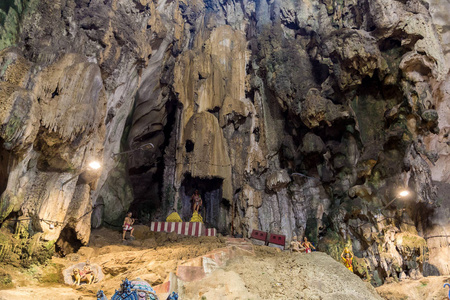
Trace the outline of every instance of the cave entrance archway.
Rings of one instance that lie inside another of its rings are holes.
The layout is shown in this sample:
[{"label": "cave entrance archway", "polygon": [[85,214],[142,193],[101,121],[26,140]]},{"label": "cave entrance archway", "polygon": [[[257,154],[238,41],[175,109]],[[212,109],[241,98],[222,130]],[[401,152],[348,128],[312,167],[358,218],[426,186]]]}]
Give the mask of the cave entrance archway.
[{"label": "cave entrance archway", "polygon": [[201,213],[204,223],[209,227],[213,227],[217,229],[221,232],[227,232],[227,227],[225,219],[229,209],[228,208],[222,198],[222,189],[223,179],[214,177],[212,178],[205,178],[193,177],[189,174],[187,174],[182,183],[179,193],[182,207],[181,212],[181,218],[185,221],[189,221],[192,216],[192,210],[191,197],[195,190],[199,190],[203,203]]}]

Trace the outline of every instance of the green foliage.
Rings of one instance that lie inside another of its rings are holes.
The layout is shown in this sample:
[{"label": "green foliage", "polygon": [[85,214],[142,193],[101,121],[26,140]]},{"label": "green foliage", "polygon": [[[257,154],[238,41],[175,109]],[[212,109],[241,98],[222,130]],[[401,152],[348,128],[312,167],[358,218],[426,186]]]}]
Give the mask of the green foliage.
[{"label": "green foliage", "polygon": [[52,264],[47,265],[44,269],[43,275],[39,278],[39,281],[43,283],[64,283],[64,278],[62,273],[62,269],[65,267],[61,264],[56,264],[52,263]]},{"label": "green foliage", "polygon": [[23,19],[25,15],[31,13],[39,2],[39,0],[2,0],[0,3],[0,50],[15,44],[20,33],[20,27]]},{"label": "green foliage", "polygon": [[20,1],[14,0],[2,0],[0,3],[0,10],[5,11],[3,12],[8,13],[9,9],[12,8],[17,11],[18,11],[21,5]]},{"label": "green foliage", "polygon": [[14,200],[13,202],[11,198],[8,193],[3,193],[0,199],[0,222],[3,222],[7,216],[11,213],[14,206]]},{"label": "green foliage", "polygon": [[17,236],[17,234],[13,239],[12,234],[0,233],[0,262],[18,267],[30,268],[33,265],[45,264],[54,255],[54,247],[55,241],[41,242],[38,235],[35,235],[30,238]]},{"label": "green foliage", "polygon": [[9,274],[4,270],[0,268],[0,290],[3,289],[9,289],[14,287],[14,284],[13,284],[11,275]]}]

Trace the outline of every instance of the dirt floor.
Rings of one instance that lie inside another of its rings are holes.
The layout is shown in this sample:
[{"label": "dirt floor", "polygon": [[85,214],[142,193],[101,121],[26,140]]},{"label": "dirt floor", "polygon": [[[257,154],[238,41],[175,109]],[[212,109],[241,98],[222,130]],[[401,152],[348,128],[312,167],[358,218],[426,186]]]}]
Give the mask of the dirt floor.
[{"label": "dirt floor", "polygon": [[[32,267],[26,270],[20,270],[4,265],[0,272],[11,274],[12,280],[7,289],[0,290],[0,300],[26,299],[41,300],[86,300],[96,299],[95,295],[101,288],[109,299],[119,287],[122,280],[140,278],[155,286],[165,281],[170,272],[175,273],[177,266],[211,251],[225,246],[225,237],[206,237],[196,238],[179,236],[175,234],[155,233],[149,231],[147,227],[138,227],[135,232],[136,240],[122,243],[120,233],[107,229],[93,230],[88,247],[82,247],[77,253],[68,255],[63,258],[54,257],[46,266]],[[263,246],[255,246],[255,255],[235,258],[229,261],[227,265],[214,271],[203,280],[179,284],[180,300],[197,299],[201,300],[254,299],[338,299],[382,299],[372,287],[347,270],[344,266],[323,253],[317,252],[310,254],[294,254]],[[445,299],[446,291],[442,286],[444,281],[448,282],[450,277],[428,277],[421,280],[385,285],[377,289],[384,299]],[[76,286],[64,284],[62,270],[86,260],[101,267],[105,276],[103,280],[91,285]]]}]

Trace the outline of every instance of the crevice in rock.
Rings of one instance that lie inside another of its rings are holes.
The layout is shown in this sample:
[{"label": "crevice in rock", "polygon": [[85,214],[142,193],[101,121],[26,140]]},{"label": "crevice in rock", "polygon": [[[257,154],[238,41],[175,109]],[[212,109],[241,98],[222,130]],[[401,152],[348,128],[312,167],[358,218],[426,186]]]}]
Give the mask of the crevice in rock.
[{"label": "crevice in rock", "polygon": [[[165,136],[161,144],[155,144],[155,149],[150,149],[154,156],[148,162],[132,168],[128,170],[133,187],[135,197],[129,208],[138,219],[145,220],[149,220],[151,215],[153,219],[160,216],[164,217],[173,203],[173,199],[164,199],[168,197],[164,190],[164,181],[169,179],[164,177],[164,172],[166,164],[163,158],[168,149],[172,134],[174,134],[177,121],[177,108],[179,103],[173,94],[169,94],[169,99],[165,105],[166,120],[165,125],[162,129],[151,133],[141,137],[139,141],[143,143],[149,142],[149,138],[160,135]],[[134,155],[138,155],[139,150]]]},{"label": "crevice in rock", "polygon": [[55,250],[59,255],[63,256],[68,255],[68,254],[77,252],[83,245],[81,241],[77,238],[77,235],[74,229],[68,225],[66,225],[63,230],[62,230],[58,239],[55,244]]},{"label": "crevice in rock", "polygon": [[317,84],[320,85],[328,78],[329,74],[329,67],[326,65],[321,63],[317,60],[311,60],[312,68],[312,74]]},{"label": "crevice in rock", "polygon": [[59,92],[58,85],[55,90],[52,94],[51,97],[52,99],[56,97],[57,96],[59,96]]},{"label": "crevice in rock", "polygon": [[4,192],[7,186],[9,176],[9,172],[10,164],[12,157],[10,152],[3,148],[4,140],[0,138],[0,195]]},{"label": "crevice in rock", "polygon": [[190,140],[186,140],[185,147],[187,153],[192,152],[194,150],[194,146],[195,146],[193,142]]}]

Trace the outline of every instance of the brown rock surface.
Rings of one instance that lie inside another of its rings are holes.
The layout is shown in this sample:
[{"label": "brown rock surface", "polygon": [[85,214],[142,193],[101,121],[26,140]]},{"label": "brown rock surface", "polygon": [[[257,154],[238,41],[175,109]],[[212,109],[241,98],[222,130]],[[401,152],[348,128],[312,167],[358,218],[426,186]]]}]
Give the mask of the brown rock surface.
[{"label": "brown rock surface", "polygon": [[[200,188],[205,222],[222,232],[249,235],[254,228],[287,236],[306,234],[312,242],[333,241],[333,247],[324,247],[337,259],[344,246],[351,246],[361,263],[361,273],[377,286],[389,278],[448,273],[448,203],[444,200],[449,183],[449,44],[447,4],[432,0],[310,1],[200,1],[94,0],[88,1],[10,0],[0,6],[0,223],[8,245],[3,252],[26,265],[30,257],[39,262],[35,249],[52,249],[54,242],[62,254],[72,252],[89,242],[90,226],[122,226],[124,214],[130,209],[142,223],[164,219],[173,207],[187,220],[191,214],[190,198],[194,190]],[[411,233],[417,243],[405,250],[398,238]],[[398,187],[407,187],[413,192],[409,199],[395,199]],[[99,173],[85,169],[93,158],[103,161]],[[144,244],[152,248],[165,238],[149,238]]]}]

